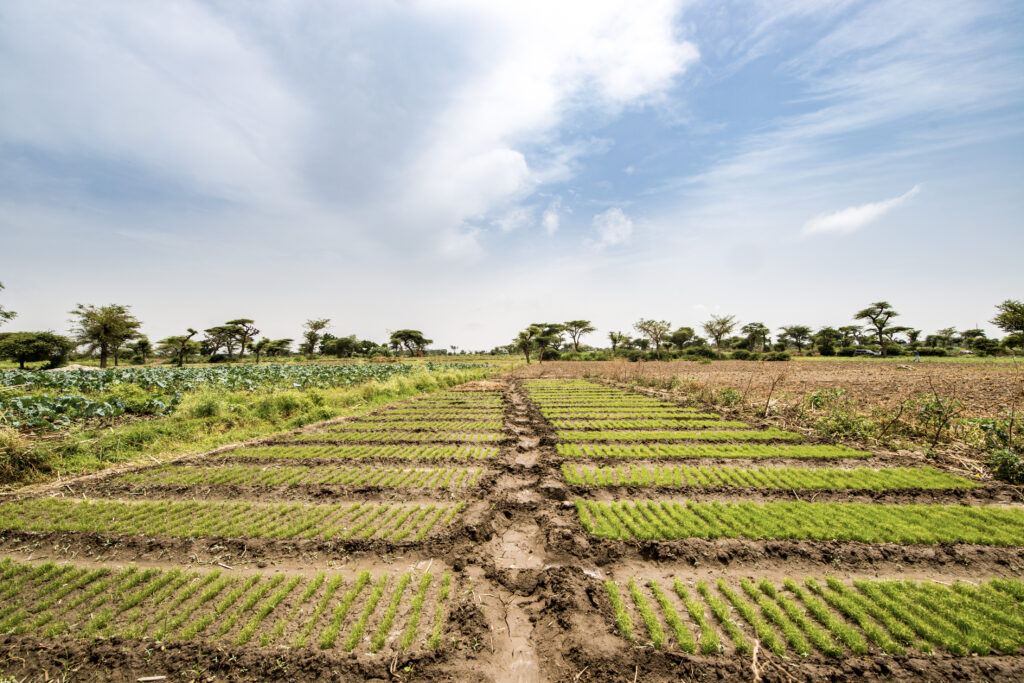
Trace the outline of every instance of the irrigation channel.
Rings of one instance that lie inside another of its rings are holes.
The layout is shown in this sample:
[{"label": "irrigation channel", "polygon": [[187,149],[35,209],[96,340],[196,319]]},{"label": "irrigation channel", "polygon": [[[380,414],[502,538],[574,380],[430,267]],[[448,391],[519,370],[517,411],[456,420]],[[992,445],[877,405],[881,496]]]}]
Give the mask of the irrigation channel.
[{"label": "irrigation channel", "polygon": [[504,378],[395,403],[372,413],[167,463],[126,468],[20,491],[0,499],[0,671],[19,680],[345,680],[642,681],[696,678],[779,681],[831,679],[1019,680],[1024,642],[1024,510],[1013,488],[971,480],[911,458],[813,442],[783,430],[719,415],[628,388],[582,380]]}]

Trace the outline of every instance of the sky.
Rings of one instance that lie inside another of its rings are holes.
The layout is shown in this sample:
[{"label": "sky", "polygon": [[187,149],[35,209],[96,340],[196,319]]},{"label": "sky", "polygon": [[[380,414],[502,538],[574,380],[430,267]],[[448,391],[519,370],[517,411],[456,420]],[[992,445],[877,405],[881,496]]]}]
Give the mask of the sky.
[{"label": "sky", "polygon": [[6,0],[0,7],[0,283],[0,304],[20,315],[3,330],[66,329],[75,304],[129,304],[152,340],[240,317],[253,318],[267,337],[298,337],[305,319],[328,317],[332,333],[384,341],[392,329],[419,328],[439,346],[490,350],[532,322],[591,319],[599,331],[583,341],[606,345],[609,330],[629,331],[640,317],[697,327],[712,314],[735,314],[741,323],[843,325],[872,301],[889,300],[902,315],[898,323],[931,332],[943,327],[996,329],[988,322],[1003,299],[1024,297],[1024,5],[1018,1],[650,0],[645,2],[450,0],[352,2],[106,1]]}]

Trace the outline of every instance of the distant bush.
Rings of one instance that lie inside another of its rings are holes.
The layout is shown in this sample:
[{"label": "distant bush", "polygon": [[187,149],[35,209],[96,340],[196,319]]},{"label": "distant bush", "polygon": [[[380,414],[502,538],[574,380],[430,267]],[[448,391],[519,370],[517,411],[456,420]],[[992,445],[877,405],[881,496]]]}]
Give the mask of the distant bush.
[{"label": "distant bush", "polygon": [[855,348],[851,346],[845,346],[840,348],[836,355],[843,357],[852,357],[854,354]]},{"label": "distant bush", "polygon": [[904,354],[904,350],[902,346],[896,345],[887,345],[885,348],[885,355],[890,356],[899,356]]},{"label": "distant bush", "polygon": [[943,348],[935,347],[921,347],[916,350],[922,357],[927,356],[947,356],[947,350]]},{"label": "distant bush", "polygon": [[694,348],[686,349],[684,353],[684,357],[690,357],[713,359],[717,358],[717,355],[715,351],[707,347],[696,347]]},{"label": "distant bush", "polygon": [[732,352],[729,356],[731,360],[750,360],[753,354],[749,351],[744,349],[739,349]]},{"label": "distant bush", "polygon": [[836,350],[833,344],[829,341],[826,341],[818,345],[818,350],[821,356],[836,356]]},{"label": "distant bush", "polygon": [[769,353],[764,356],[764,361],[789,361],[791,357],[787,352],[781,351],[777,351]]}]

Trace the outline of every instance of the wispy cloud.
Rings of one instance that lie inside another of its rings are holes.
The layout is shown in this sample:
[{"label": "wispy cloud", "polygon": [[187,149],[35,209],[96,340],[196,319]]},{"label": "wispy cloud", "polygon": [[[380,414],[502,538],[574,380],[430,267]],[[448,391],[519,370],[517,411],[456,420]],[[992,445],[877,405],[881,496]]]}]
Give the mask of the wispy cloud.
[{"label": "wispy cloud", "polygon": [[588,239],[588,243],[597,249],[601,249],[626,243],[631,239],[634,227],[633,221],[619,208],[612,208],[594,216],[592,223],[596,238]]},{"label": "wispy cloud", "polygon": [[848,207],[837,211],[817,216],[811,219],[804,225],[802,232],[804,236],[822,234],[845,234],[857,231],[876,221],[889,212],[898,207],[920,192],[920,185],[916,185],[904,194],[886,200]]}]

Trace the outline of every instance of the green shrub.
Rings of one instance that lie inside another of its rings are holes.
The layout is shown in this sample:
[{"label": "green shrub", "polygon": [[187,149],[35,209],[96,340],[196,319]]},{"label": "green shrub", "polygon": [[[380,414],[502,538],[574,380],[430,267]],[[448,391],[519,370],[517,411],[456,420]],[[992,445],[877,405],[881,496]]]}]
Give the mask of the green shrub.
[{"label": "green shrub", "polygon": [[915,350],[921,357],[927,356],[942,357],[947,356],[947,350],[943,348],[933,347],[921,347]]},{"label": "green shrub", "polygon": [[743,349],[737,349],[730,354],[729,358],[732,360],[749,360],[753,354],[749,350]]},{"label": "green shrub", "polygon": [[765,355],[763,360],[770,361],[790,361],[790,354],[784,351],[775,351]]},{"label": "green shrub", "polygon": [[1002,449],[990,452],[988,464],[995,478],[1017,486],[1024,484],[1024,459],[1021,454],[1009,449]]},{"label": "green shrub", "polygon": [[845,346],[840,348],[836,355],[842,357],[852,357],[854,354],[855,348],[851,346]]},{"label": "green shrub", "polygon": [[717,403],[727,406],[731,406],[740,403],[743,399],[743,395],[737,390],[730,388],[723,388],[718,392]]}]

